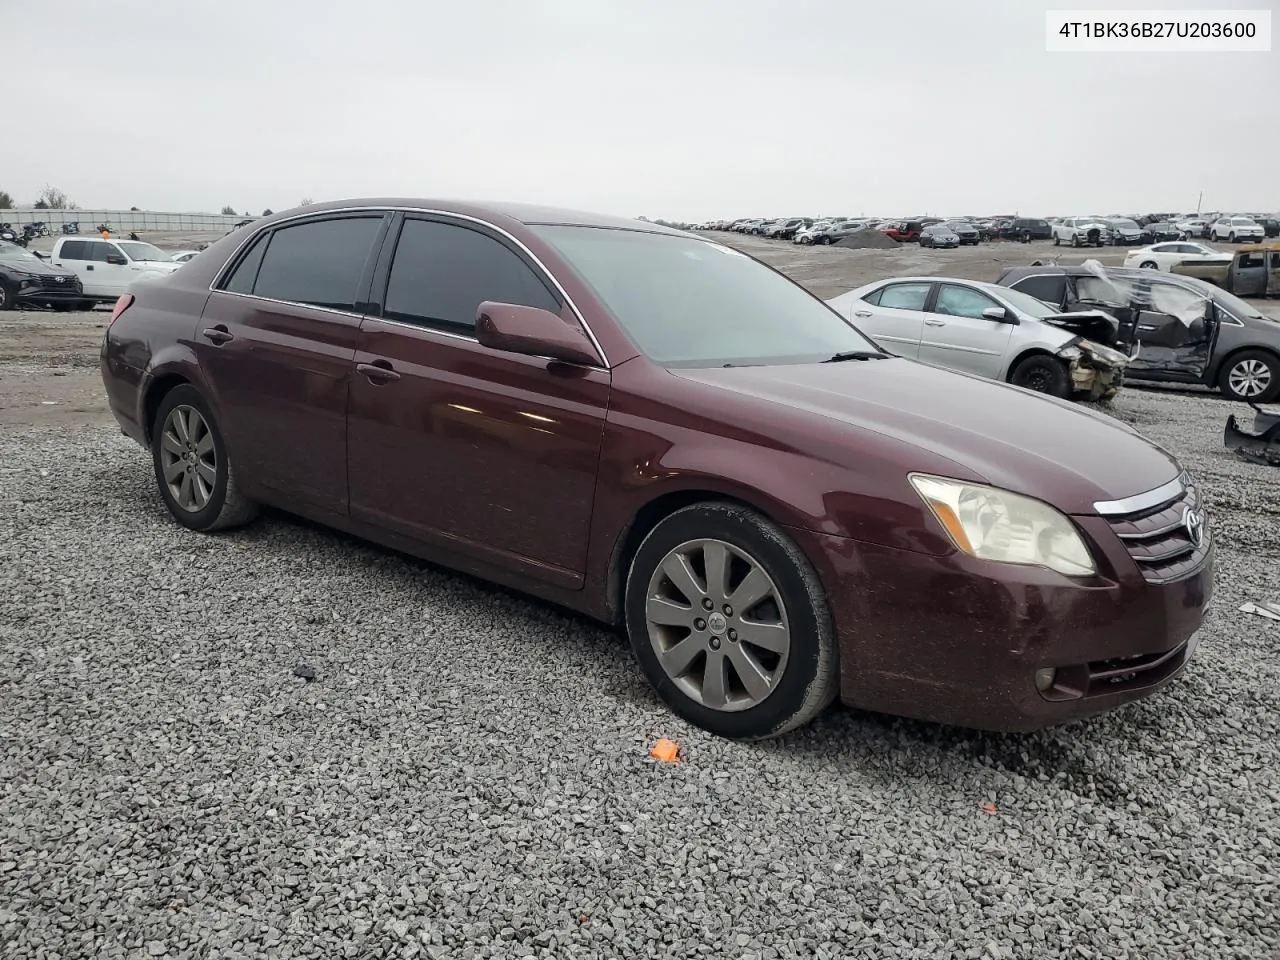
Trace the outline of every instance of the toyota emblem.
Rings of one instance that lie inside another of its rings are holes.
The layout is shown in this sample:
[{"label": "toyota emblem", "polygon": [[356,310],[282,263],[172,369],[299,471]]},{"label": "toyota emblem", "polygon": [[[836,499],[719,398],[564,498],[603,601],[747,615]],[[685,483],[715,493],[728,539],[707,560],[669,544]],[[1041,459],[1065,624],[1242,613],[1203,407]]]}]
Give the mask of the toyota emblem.
[{"label": "toyota emblem", "polygon": [[1182,522],[1186,529],[1193,546],[1200,547],[1204,538],[1204,528],[1205,522],[1204,515],[1198,510],[1189,507],[1184,510]]}]

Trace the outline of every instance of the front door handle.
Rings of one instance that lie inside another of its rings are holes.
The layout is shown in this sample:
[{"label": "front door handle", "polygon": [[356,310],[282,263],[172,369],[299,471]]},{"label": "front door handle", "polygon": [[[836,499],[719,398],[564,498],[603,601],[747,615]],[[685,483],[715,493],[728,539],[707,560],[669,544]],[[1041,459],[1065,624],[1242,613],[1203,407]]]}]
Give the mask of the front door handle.
[{"label": "front door handle", "polygon": [[86,270],[90,271],[94,270],[94,268],[93,264],[87,264],[86,266]]},{"label": "front door handle", "polygon": [[400,374],[393,370],[388,361],[381,360],[371,363],[357,363],[356,371],[364,375],[373,383],[392,382],[400,379]]},{"label": "front door handle", "polygon": [[946,326],[945,322],[940,320],[927,319],[924,321],[925,325],[934,326]]},{"label": "front door handle", "polygon": [[234,339],[234,335],[229,332],[224,326],[219,325],[211,328],[207,328],[202,331],[202,335],[216,345],[220,345]]},{"label": "front door handle", "polygon": [[854,312],[854,316],[859,317],[866,318],[872,316],[872,311],[859,310]]}]

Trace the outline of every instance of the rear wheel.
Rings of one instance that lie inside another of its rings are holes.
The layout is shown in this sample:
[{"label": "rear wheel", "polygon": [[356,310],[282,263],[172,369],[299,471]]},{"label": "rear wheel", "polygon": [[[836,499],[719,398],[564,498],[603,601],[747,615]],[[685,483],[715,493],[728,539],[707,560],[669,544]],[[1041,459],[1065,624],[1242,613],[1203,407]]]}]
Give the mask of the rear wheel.
[{"label": "rear wheel", "polygon": [[0,311],[15,309],[14,297],[6,281],[0,279]]},{"label": "rear wheel", "polygon": [[1236,234],[1232,231],[1228,236],[1228,242],[1233,244],[1236,243]]},{"label": "rear wheel", "polygon": [[1246,350],[1230,358],[1223,367],[1219,377],[1219,385],[1224,395],[1235,400],[1268,403],[1280,396],[1280,358],[1261,350]]},{"label": "rear wheel", "polygon": [[241,492],[220,430],[207,403],[194,387],[184,384],[174,388],[162,399],[152,425],[151,436],[154,469],[161,495],[174,518],[187,528],[207,532],[243,525],[256,516],[258,506]]},{"label": "rear wheel", "polygon": [[1148,260],[1140,263],[1140,268],[1147,269],[1158,269],[1158,264],[1153,261]]},{"label": "rear wheel", "polygon": [[1053,236],[1053,246],[1059,246],[1061,242],[1060,237],[1055,233]]},{"label": "rear wheel", "polygon": [[1040,354],[1025,358],[1016,365],[1010,377],[1010,382],[1017,386],[1065,399],[1070,396],[1070,375],[1064,363],[1056,357]]},{"label": "rear wheel", "polygon": [[838,674],[834,633],[823,587],[798,546],[776,526],[746,507],[724,503],[703,503],[680,509],[660,522],[645,538],[632,561],[625,588],[625,618],[632,649],[659,696],[680,716],[710,732],[733,739],[758,739],[778,735],[808,722],[835,698]]}]

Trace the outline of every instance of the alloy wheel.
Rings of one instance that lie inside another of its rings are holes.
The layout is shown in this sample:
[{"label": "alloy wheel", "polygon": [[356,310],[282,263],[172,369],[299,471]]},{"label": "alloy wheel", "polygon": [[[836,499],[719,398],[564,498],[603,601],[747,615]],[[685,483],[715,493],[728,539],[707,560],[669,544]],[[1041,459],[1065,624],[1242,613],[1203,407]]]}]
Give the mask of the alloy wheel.
[{"label": "alloy wheel", "polygon": [[1249,398],[1257,397],[1265,393],[1270,386],[1272,375],[1267,365],[1260,360],[1249,358],[1234,365],[1228,375],[1228,382],[1232,390],[1239,396]]},{"label": "alloy wheel", "polygon": [[780,588],[761,563],[742,549],[719,539],[699,539],[683,543],[669,551],[652,575],[646,591],[645,614],[648,636],[657,659],[667,677],[691,700],[709,709],[735,713],[758,705],[773,693],[787,665],[792,635]]},{"label": "alloy wheel", "polygon": [[160,458],[164,481],[174,502],[184,511],[194,513],[204,509],[212,496],[217,476],[218,454],[211,428],[199,411],[190,405],[178,405],[171,410],[165,420],[161,435]]}]

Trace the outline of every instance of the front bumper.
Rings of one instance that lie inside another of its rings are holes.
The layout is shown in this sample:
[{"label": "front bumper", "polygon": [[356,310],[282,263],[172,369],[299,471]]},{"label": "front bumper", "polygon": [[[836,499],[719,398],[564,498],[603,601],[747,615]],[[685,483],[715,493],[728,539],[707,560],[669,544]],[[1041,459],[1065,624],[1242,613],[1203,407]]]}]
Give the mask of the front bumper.
[{"label": "front bumper", "polygon": [[83,287],[78,279],[56,283],[43,276],[35,280],[25,280],[19,281],[14,292],[14,303],[43,304],[72,303],[84,299]]},{"label": "front bumper", "polygon": [[[1199,568],[1180,580],[1162,584],[1147,583],[1114,536],[1102,567],[1125,572],[1078,583],[1046,569],[989,563],[958,553],[937,557],[806,531],[793,531],[826,582],[839,644],[842,701],[853,707],[972,728],[1011,732],[1031,731],[1103,713],[1156,692],[1179,674],[1196,647],[1195,634],[1212,599],[1214,559],[1212,546]],[[1042,694],[1035,684],[1035,670],[1056,667],[1065,685]],[[1102,518],[1078,519],[1091,535]],[[1096,548],[1107,539],[1093,536]]]}]

